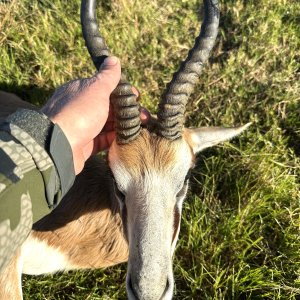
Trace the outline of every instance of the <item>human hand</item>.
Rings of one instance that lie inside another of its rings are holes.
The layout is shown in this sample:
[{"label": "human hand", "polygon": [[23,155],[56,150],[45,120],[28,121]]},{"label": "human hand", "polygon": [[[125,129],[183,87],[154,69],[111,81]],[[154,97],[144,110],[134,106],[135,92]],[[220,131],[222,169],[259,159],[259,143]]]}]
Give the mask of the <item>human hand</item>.
[{"label": "human hand", "polygon": [[[109,57],[104,62],[99,73],[90,78],[82,79],[78,79],[67,83],[56,90],[51,98],[41,110],[44,114],[48,116],[53,123],[57,123],[63,131],[67,138],[72,149],[75,172],[76,174],[80,173],[83,168],[85,162],[91,155],[109,147],[115,137],[114,126],[114,114],[109,99],[112,92],[116,87],[120,79],[121,73],[121,68],[119,60],[115,57]],[[144,124],[150,118],[150,114],[142,108],[141,113],[141,119]],[[136,94],[138,90],[133,90]]]},{"label": "human hand", "polygon": [[[109,115],[106,123],[99,135],[95,138],[94,142],[95,144],[94,146],[97,150],[92,153],[96,153],[102,150],[108,149],[111,144],[116,137],[115,126],[115,117],[113,107],[110,103],[109,114]],[[148,122],[151,118],[151,116],[148,110],[142,107],[140,107],[140,115],[141,123],[144,124],[148,123]],[[133,94],[134,93],[137,97],[137,101],[139,101],[140,95],[138,90],[134,87],[132,87]]]}]

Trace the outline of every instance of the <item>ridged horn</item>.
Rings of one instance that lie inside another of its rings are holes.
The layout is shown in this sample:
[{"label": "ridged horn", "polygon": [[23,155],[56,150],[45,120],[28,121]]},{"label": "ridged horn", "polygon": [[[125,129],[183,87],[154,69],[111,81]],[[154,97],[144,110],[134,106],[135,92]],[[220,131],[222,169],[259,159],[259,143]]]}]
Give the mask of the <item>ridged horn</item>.
[{"label": "ridged horn", "polygon": [[167,86],[158,107],[158,117],[159,123],[158,134],[168,139],[173,140],[181,137],[182,131],[184,124],[184,117],[185,109],[188,99],[194,88],[194,87],[198,80],[204,65],[207,61],[210,53],[213,47],[218,33],[219,19],[220,14],[217,0],[204,0],[204,18],[199,35],[196,39],[193,48],[189,51],[188,56],[184,62],[180,66],[179,71],[174,74],[172,80]]},{"label": "ridged horn", "polygon": [[[115,126],[117,137],[117,144],[125,144],[135,139],[138,135],[140,131],[140,118],[139,105],[137,102],[137,96],[132,91],[132,87],[126,79],[125,75],[122,73],[120,82],[112,94],[111,99],[114,109],[116,119]],[[111,54],[103,38],[100,34],[96,18],[96,0],[82,0],[81,5],[81,19],[82,31],[86,46],[95,66],[99,70],[105,58]]]}]

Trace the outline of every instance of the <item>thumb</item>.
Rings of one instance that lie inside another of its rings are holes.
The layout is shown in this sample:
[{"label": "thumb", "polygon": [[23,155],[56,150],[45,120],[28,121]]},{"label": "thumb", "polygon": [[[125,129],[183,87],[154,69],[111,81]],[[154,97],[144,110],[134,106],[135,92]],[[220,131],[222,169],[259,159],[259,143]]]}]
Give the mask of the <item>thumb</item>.
[{"label": "thumb", "polygon": [[111,56],[112,57],[107,57],[104,61],[100,69],[98,74],[96,75],[98,83],[103,87],[105,87],[104,93],[107,93],[108,98],[109,97],[111,93],[116,87],[118,84],[120,80],[121,74],[121,67],[119,59],[117,57]]}]

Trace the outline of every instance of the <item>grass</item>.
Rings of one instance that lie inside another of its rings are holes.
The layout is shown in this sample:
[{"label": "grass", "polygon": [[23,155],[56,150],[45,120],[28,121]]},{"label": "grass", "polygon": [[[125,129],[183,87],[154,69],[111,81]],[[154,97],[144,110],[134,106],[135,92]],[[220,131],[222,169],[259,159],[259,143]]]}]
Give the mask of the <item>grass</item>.
[{"label": "grass", "polygon": [[[185,203],[182,228],[174,263],[176,286],[174,299],[300,299],[300,199],[299,178],[300,158],[300,2],[295,0],[261,0],[237,1],[223,0],[221,4],[221,16],[220,33],[209,63],[187,107],[187,122],[188,126],[230,125],[250,122],[254,123],[246,133],[229,143],[206,151],[199,155],[188,198]],[[77,77],[86,77],[95,72],[83,42],[79,19],[79,1],[42,0],[38,1],[0,1],[0,89],[14,92],[32,103],[42,104],[58,85]],[[144,106],[154,111],[161,92],[192,44],[199,27],[199,1],[149,0],[115,0],[111,1],[100,1],[99,17],[103,34],[114,54],[119,56],[131,82],[140,89]],[[126,264],[105,270],[82,272],[73,272],[42,277],[23,277],[24,299],[126,299],[125,284]]]}]

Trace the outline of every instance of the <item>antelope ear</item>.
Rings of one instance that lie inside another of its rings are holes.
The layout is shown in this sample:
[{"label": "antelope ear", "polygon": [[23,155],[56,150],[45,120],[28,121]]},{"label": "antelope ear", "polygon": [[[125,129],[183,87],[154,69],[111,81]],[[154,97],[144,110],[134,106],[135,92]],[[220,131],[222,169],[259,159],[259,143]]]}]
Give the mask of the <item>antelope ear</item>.
[{"label": "antelope ear", "polygon": [[229,128],[219,127],[202,127],[193,129],[185,128],[184,131],[184,136],[195,154],[204,149],[213,146],[230,139],[240,134],[252,124],[248,123],[242,126]]}]

